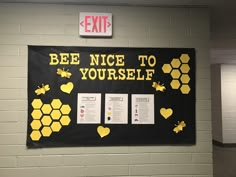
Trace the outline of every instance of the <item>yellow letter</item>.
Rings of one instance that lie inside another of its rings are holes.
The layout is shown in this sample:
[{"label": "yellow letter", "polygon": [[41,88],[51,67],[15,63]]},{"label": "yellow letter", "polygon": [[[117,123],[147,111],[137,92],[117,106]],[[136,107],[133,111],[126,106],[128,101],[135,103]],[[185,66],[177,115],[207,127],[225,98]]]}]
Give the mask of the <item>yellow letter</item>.
[{"label": "yellow letter", "polygon": [[141,69],[137,69],[136,72],[137,70],[137,76],[136,80],[144,80],[144,76],[143,74],[141,78]]},{"label": "yellow letter", "polygon": [[[98,59],[99,59],[99,54],[95,54],[95,57],[94,57],[94,54],[90,54],[90,59],[91,59],[90,66],[94,66],[96,64],[96,65],[99,65],[99,60]],[[96,58],[95,58],[96,57]]]},{"label": "yellow letter", "polygon": [[[107,62],[108,66],[113,66],[114,64],[114,55],[108,55],[107,58]],[[113,62],[110,62],[110,59],[113,59]]]},{"label": "yellow letter", "polygon": [[118,70],[119,76],[119,80],[125,80],[126,76],[125,75],[125,69],[120,69]]},{"label": "yellow letter", "polygon": [[141,60],[141,62],[140,66],[146,66],[144,62],[144,60],[147,60],[147,56],[145,55],[139,55],[138,58],[138,60]]},{"label": "yellow letter", "polygon": [[116,55],[116,61],[117,59],[116,66],[124,66],[124,55]]},{"label": "yellow letter", "polygon": [[101,66],[106,66],[106,64],[105,60],[106,54],[102,54],[101,57],[102,57],[102,61]]},{"label": "yellow letter", "polygon": [[98,79],[100,80],[104,80],[106,75],[105,76],[106,69],[97,69],[98,75]]},{"label": "yellow letter", "polygon": [[84,80],[87,80],[87,77],[85,76],[88,70],[88,68],[80,68],[80,72],[82,73],[82,78],[80,79]]},{"label": "yellow letter", "polygon": [[73,53],[69,54],[71,55],[71,63],[70,64],[74,65],[72,64],[76,65],[79,65],[80,61],[79,60],[80,54],[78,53]]},{"label": "yellow letter", "polygon": [[58,59],[58,55],[54,53],[55,54],[49,54],[50,58],[50,62],[49,65],[58,65],[59,61]]},{"label": "yellow letter", "polygon": [[117,76],[114,74],[116,74],[116,70],[114,69],[107,69],[108,73],[107,81],[108,80],[117,80]]},{"label": "yellow letter", "polygon": [[[91,80],[95,80],[97,76],[97,73],[95,68],[90,68],[89,73],[89,77]],[[93,71],[93,76],[92,74]]]},{"label": "yellow letter", "polygon": [[126,69],[127,73],[126,81],[127,80],[135,80],[135,75],[134,77],[135,69]]},{"label": "yellow letter", "polygon": [[[153,55],[152,55],[148,57],[148,64],[150,67],[154,67],[156,64],[156,57]],[[153,62],[149,61],[152,59],[153,59]]]},{"label": "yellow letter", "polygon": [[61,59],[60,64],[64,65],[62,64],[67,65],[69,64],[69,60],[67,60],[69,57],[69,53],[60,53]]},{"label": "yellow letter", "polygon": [[155,70],[153,69],[146,69],[147,77],[146,75],[146,80],[151,80],[152,78],[153,73],[154,75]]}]

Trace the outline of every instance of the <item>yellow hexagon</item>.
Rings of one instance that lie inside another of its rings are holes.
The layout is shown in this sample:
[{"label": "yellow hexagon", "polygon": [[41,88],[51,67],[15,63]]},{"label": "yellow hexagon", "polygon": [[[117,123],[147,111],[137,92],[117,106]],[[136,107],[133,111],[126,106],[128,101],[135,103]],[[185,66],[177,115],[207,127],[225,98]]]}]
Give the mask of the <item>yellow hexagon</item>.
[{"label": "yellow hexagon", "polygon": [[39,110],[33,110],[33,113],[32,111],[31,115],[33,118],[34,119],[40,119],[42,115],[42,112]]},{"label": "yellow hexagon", "polygon": [[190,59],[189,55],[187,54],[182,54],[180,57],[181,62],[184,63],[188,63]]},{"label": "yellow hexagon", "polygon": [[177,69],[173,69],[171,73],[172,78],[174,79],[178,79],[179,78],[181,74],[179,70]]},{"label": "yellow hexagon", "polygon": [[31,125],[32,129],[37,130],[39,130],[42,125],[40,121],[41,120],[33,120],[30,125]]},{"label": "yellow hexagon", "polygon": [[50,127],[43,127],[43,130],[42,128],[41,132],[44,137],[49,137],[51,135],[52,131]]},{"label": "yellow hexagon", "polygon": [[171,65],[169,64],[164,64],[162,67],[163,72],[166,73],[170,73],[172,69]]},{"label": "yellow hexagon", "polygon": [[188,74],[182,74],[181,78],[180,79],[183,84],[188,84],[190,80],[190,78]]},{"label": "yellow hexagon", "polygon": [[178,58],[174,58],[171,62],[172,67],[175,68],[179,68],[179,67],[181,64],[180,60]]},{"label": "yellow hexagon", "polygon": [[52,108],[50,104],[44,104],[41,109],[44,114],[50,114],[50,113],[52,110]]},{"label": "yellow hexagon", "polygon": [[59,119],[61,116],[61,112],[58,110],[53,110],[50,115],[51,115],[52,119],[55,120],[59,120]]},{"label": "yellow hexagon", "polygon": [[34,109],[40,109],[41,108],[43,104],[41,100],[39,99],[34,99],[31,104]]},{"label": "yellow hexagon", "polygon": [[50,116],[46,116],[46,115],[42,117],[41,121],[44,126],[49,126],[51,124],[52,120]]},{"label": "yellow hexagon", "polygon": [[62,127],[63,126],[59,123],[61,122],[53,122],[51,126],[50,126],[53,132],[59,132]]},{"label": "yellow hexagon", "polygon": [[60,100],[61,99],[53,99],[51,103],[51,105],[53,108],[54,109],[59,109],[60,108],[62,104]]},{"label": "yellow hexagon", "polygon": [[30,136],[33,141],[38,141],[41,137],[41,133],[37,130],[36,130],[32,131],[32,133],[30,135]]},{"label": "yellow hexagon", "polygon": [[190,69],[189,65],[187,64],[182,64],[180,68],[181,72],[184,73],[188,73]]},{"label": "yellow hexagon", "polygon": [[60,123],[64,126],[68,126],[70,122],[71,121],[69,116],[62,116],[60,120]]},{"label": "yellow hexagon", "polygon": [[177,80],[172,80],[170,84],[173,90],[174,89],[178,89],[180,86],[180,82]]},{"label": "yellow hexagon", "polygon": [[182,85],[180,89],[183,94],[188,94],[190,91],[191,90],[189,86],[187,85]]},{"label": "yellow hexagon", "polygon": [[61,114],[69,114],[71,110],[70,106],[68,105],[62,105],[61,109],[59,110],[63,113]]}]

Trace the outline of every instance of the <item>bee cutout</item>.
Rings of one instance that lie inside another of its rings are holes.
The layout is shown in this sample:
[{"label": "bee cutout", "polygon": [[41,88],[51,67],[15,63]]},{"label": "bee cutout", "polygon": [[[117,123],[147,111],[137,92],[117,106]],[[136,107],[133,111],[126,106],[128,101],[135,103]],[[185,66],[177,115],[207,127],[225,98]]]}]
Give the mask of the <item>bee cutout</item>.
[{"label": "bee cutout", "polygon": [[164,84],[160,84],[159,80],[158,82],[153,82],[152,87],[156,89],[156,91],[159,91],[164,92],[166,90],[166,86],[165,88]]},{"label": "bee cutout", "polygon": [[58,68],[57,70],[57,74],[61,76],[62,77],[70,78],[72,74],[69,72],[69,69],[65,71],[63,67],[63,69]]},{"label": "bee cutout", "polygon": [[46,85],[42,84],[42,87],[39,87],[38,85],[38,89],[35,90],[35,93],[38,95],[45,94],[46,92],[50,90],[50,88],[48,84]]},{"label": "bee cutout", "polygon": [[178,125],[175,124],[175,128],[173,130],[176,134],[184,130],[182,129],[187,126],[186,125],[184,121],[179,122],[178,120]]}]

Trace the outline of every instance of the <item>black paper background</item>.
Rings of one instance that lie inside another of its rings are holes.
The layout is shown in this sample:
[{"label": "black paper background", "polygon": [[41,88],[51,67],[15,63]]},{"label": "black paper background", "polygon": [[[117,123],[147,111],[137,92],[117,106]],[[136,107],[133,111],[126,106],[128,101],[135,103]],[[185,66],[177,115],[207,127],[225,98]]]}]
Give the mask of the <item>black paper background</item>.
[{"label": "black paper background", "polygon": [[[27,146],[31,148],[36,147],[80,146],[110,146],[125,145],[152,145],[163,144],[167,145],[176,144],[195,144],[196,137],[195,108],[195,50],[191,48],[122,48],[100,47],[71,47],[49,46],[28,46],[28,117],[27,140]],[[102,54],[125,54],[125,66],[122,68],[147,69],[151,67],[140,67],[140,63],[138,59],[138,55],[155,55],[157,60],[155,68],[155,73],[151,81],[142,81],[136,80],[132,81],[106,80],[102,81],[98,80],[81,80],[81,74],[78,68],[110,68],[119,69],[119,67],[90,66],[90,55],[95,53]],[[69,104],[72,110],[69,115],[71,119],[69,126],[63,126],[59,132],[52,133],[50,137],[41,137],[39,141],[32,141],[30,137],[32,130],[30,124],[33,119],[31,115],[33,109],[31,104],[33,100],[39,98],[43,103],[48,104],[54,99],[60,99],[63,104]],[[101,114],[101,124],[77,124],[77,93],[102,93]],[[131,125],[131,94],[155,94],[155,125]],[[170,64],[173,58],[179,58],[183,54],[187,54],[191,57],[188,63],[190,70],[188,74],[191,79],[189,83],[191,90],[189,94],[183,94],[179,90],[173,90],[170,85],[172,77],[168,74],[163,73],[162,68],[163,64]],[[128,124],[104,124],[105,100],[105,93],[128,93]],[[49,66],[50,59],[49,53],[80,53],[80,65],[63,65]],[[74,83],[74,89],[70,94],[63,93],[60,89],[61,84],[67,83],[69,81]],[[44,95],[36,96],[35,91],[42,83],[50,85],[50,90]],[[72,74],[71,79],[62,78],[56,74],[58,68],[67,68]],[[97,127],[100,125],[110,128],[110,134],[102,139],[97,132]],[[172,108],[174,113],[168,120],[164,119],[160,113],[160,108]],[[186,125],[183,131],[177,134],[173,132],[174,125],[179,121],[185,121]],[[166,86],[165,92],[155,91],[151,83],[159,81]]]}]

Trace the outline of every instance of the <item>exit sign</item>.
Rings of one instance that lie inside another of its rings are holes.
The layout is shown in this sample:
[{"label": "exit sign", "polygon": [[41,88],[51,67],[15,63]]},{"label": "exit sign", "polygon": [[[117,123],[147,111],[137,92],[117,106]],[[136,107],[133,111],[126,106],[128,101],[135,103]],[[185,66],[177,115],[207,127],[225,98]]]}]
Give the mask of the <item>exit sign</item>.
[{"label": "exit sign", "polygon": [[111,37],[112,35],[112,14],[110,13],[92,13],[82,12],[80,13],[79,24],[79,32],[81,36],[93,36],[100,37],[98,36],[105,37]]}]

